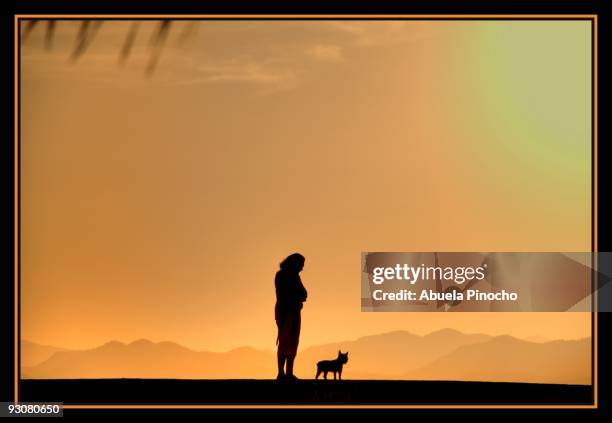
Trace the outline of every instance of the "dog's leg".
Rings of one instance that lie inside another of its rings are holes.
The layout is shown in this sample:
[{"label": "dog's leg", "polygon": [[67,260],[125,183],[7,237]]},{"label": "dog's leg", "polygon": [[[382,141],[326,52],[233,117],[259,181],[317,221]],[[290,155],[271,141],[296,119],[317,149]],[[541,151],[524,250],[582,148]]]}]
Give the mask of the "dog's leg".
[{"label": "dog's leg", "polygon": [[319,379],[318,378],[322,371],[319,367],[317,370],[317,371],[315,379]]},{"label": "dog's leg", "polygon": [[341,380],[342,370],[342,369],[341,367],[338,373],[339,373],[339,380]]},{"label": "dog's leg", "polygon": [[324,379],[327,380],[327,376],[328,372],[326,371],[324,371]]},{"label": "dog's leg", "polygon": [[334,372],[334,380],[338,379],[337,378],[337,374],[335,370]]}]

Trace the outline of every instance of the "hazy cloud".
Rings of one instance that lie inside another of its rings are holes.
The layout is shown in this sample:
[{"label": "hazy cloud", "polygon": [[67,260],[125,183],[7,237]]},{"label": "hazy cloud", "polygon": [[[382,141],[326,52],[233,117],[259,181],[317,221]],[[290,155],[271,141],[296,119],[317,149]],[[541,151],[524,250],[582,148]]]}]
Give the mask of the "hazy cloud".
[{"label": "hazy cloud", "polygon": [[231,21],[172,22],[168,40],[161,50],[160,61],[151,78],[144,78],[144,71],[153,53],[150,42],[157,24],[153,22],[143,22],[135,38],[134,46],[124,66],[119,66],[119,55],[131,25],[129,21],[106,21],[87,50],[75,64],[68,61],[78,30],[78,22],[58,22],[53,49],[47,52],[43,47],[44,30],[34,30],[22,50],[23,71],[32,72],[43,69],[46,78],[77,78],[116,83],[146,83],[151,80],[172,84],[225,84],[234,83],[247,84],[273,92],[297,87],[313,68],[349,62],[353,51],[366,48],[379,47],[412,41],[426,34],[419,22],[405,21],[338,21],[287,22]]},{"label": "hazy cloud", "polygon": [[319,44],[314,46],[307,50],[308,54],[315,59],[321,61],[326,62],[330,62],[334,63],[343,62],[345,59],[342,52],[342,47],[335,45],[323,45]]}]

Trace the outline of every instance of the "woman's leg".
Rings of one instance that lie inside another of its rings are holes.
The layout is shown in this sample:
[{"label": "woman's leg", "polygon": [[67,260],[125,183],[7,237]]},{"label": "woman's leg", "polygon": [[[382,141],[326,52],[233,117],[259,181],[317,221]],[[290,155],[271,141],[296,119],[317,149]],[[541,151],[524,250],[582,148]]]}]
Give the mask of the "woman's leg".
[{"label": "woman's leg", "polygon": [[296,356],[288,356],[287,359],[287,366],[286,375],[289,376],[293,376],[293,368],[295,357]]},{"label": "woman's leg", "polygon": [[278,373],[277,378],[281,378],[285,376],[285,370],[284,372],[285,362],[287,358],[281,351],[278,351],[277,355]]},{"label": "woman's leg", "polygon": [[277,315],[276,320],[278,330],[277,343],[277,364],[278,370],[277,379],[283,379],[285,376],[285,372],[284,370],[286,358],[286,336],[284,328],[284,319]]},{"label": "woman's leg", "polygon": [[299,311],[293,315],[292,314],[290,337],[290,350],[287,356],[287,366],[286,375],[291,379],[295,379],[293,372],[294,363],[297,352],[299,342],[299,338],[301,329],[301,314]]},{"label": "woman's leg", "polygon": [[[286,376],[294,380],[293,372],[294,362],[297,351],[301,322],[299,311],[298,313],[290,313],[281,321],[277,321],[279,328],[277,360],[278,366],[278,378],[282,378]],[[286,371],[283,369],[286,361]]]}]

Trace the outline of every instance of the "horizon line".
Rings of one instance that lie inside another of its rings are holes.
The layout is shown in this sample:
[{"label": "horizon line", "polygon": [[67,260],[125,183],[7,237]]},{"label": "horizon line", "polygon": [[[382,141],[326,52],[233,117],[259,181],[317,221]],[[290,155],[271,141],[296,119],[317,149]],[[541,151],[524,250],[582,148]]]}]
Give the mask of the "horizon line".
[{"label": "horizon line", "polygon": [[[469,333],[451,328],[443,328],[424,334],[417,334],[407,330],[402,329],[392,330],[384,332],[365,335],[349,340],[326,342],[309,345],[299,349],[303,351],[310,348],[323,346],[333,344],[339,344],[359,341],[364,338],[386,335],[399,332],[422,338],[441,332],[453,332],[468,336],[474,336],[478,335],[487,336],[493,338],[508,337],[527,342],[538,343],[545,343],[559,341],[575,341],[592,338],[591,335],[573,338],[549,338],[543,335],[537,335],[521,337],[505,333],[503,334],[493,334],[481,332]],[[156,345],[164,343],[174,344],[194,352],[227,353],[244,348],[250,348],[259,351],[273,351],[274,347],[268,348],[261,348],[248,345],[241,345],[223,350],[196,349],[176,341],[166,340],[157,341],[147,338],[136,338],[130,341],[122,341],[115,339],[100,343],[94,346],[77,348],[52,345],[37,342],[30,339],[21,338],[19,344],[26,342],[42,347],[53,348],[68,351],[86,351],[96,349],[112,343],[116,343],[127,346],[144,341]],[[533,338],[540,338],[544,341],[532,341]]]}]

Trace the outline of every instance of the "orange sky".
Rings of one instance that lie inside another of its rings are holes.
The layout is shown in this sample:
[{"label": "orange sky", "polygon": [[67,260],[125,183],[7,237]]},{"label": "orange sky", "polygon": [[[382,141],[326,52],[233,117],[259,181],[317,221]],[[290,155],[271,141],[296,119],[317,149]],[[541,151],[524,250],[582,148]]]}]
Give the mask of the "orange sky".
[{"label": "orange sky", "polygon": [[[509,34],[538,34],[538,27],[521,27],[514,31],[479,23],[249,22],[207,22],[182,41],[180,28],[174,27],[154,75],[145,78],[151,24],[143,23],[132,56],[124,68],[116,60],[129,23],[105,22],[88,51],[76,64],[68,61],[77,26],[61,22],[52,51],[44,51],[41,28],[32,33],[22,51],[21,97],[22,275],[22,337],[31,341],[71,348],[91,347],[111,340],[171,340],[196,349],[223,350],[242,345],[274,349],[273,276],[281,259],[297,250],[307,257],[302,279],[310,294],[304,309],[303,346],[401,329],[421,334],[449,326],[462,331],[574,339],[591,334],[589,314],[360,313],[360,255],[362,251],[584,251],[590,250],[590,118],[581,108],[588,100],[589,67],[574,63],[591,47],[577,42],[562,50],[554,43],[590,37],[577,23],[558,24],[558,36],[536,38],[529,46],[517,35],[517,49],[501,49]],[[493,72],[502,60],[530,64],[537,72]],[[496,57],[506,51],[517,56]]]}]

